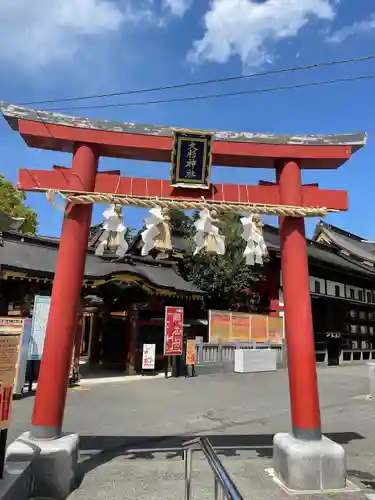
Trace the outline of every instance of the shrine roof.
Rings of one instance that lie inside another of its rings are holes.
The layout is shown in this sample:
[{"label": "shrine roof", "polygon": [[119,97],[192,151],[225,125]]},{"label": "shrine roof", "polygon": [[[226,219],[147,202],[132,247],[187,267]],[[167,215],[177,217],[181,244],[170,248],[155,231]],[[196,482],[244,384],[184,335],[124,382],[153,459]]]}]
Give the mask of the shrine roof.
[{"label": "shrine roof", "polygon": [[[175,130],[183,130],[179,127],[161,126],[149,124],[139,124],[132,122],[118,122],[66,115],[51,111],[33,109],[0,101],[0,111],[13,130],[19,131],[29,146],[66,152],[74,150],[74,144],[78,141],[99,144],[99,154],[104,156],[161,162],[169,162]],[[274,158],[301,158],[303,168],[332,169],[337,168],[348,160],[351,154],[366,144],[366,133],[322,134],[278,134],[235,131],[199,130],[199,132],[213,134],[214,143],[213,152],[213,164],[220,166],[260,167],[274,168]]]},{"label": "shrine roof", "polygon": [[[341,269],[343,273],[347,273],[369,278],[369,279],[373,280],[375,276],[375,269],[368,266],[366,267],[359,261],[355,262],[344,255],[337,253],[337,249],[330,247],[326,244],[307,239],[308,246],[307,246],[309,261],[311,263],[316,263],[328,267]],[[266,243],[270,251],[274,251],[278,252],[280,248],[280,241],[278,228],[272,226],[264,225],[264,235]]]},{"label": "shrine roof", "polygon": [[[86,258],[85,279],[91,281],[105,279],[121,274],[125,274],[137,276],[154,286],[175,291],[179,291],[191,294],[202,295],[201,291],[192,284],[184,280],[176,271],[172,262],[156,261],[150,258],[132,256],[131,259],[113,262],[107,261],[88,253]],[[53,238],[24,235],[18,232],[4,231],[2,246],[0,246],[0,268],[5,269],[34,273],[38,275],[54,274],[58,250],[59,240]]]},{"label": "shrine roof", "polygon": [[345,254],[349,257],[351,256],[371,263],[375,263],[375,243],[367,241],[360,237],[335,226],[328,224],[322,220],[317,226],[314,236],[314,240],[330,246],[335,247],[339,251]]}]

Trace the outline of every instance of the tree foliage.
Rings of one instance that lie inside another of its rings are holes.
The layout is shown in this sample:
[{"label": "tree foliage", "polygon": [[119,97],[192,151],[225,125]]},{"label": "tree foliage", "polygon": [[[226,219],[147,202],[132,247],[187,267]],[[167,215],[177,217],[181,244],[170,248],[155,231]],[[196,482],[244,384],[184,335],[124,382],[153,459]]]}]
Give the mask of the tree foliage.
[{"label": "tree foliage", "polygon": [[127,229],[125,235],[125,241],[130,245],[133,241],[138,232],[134,227],[127,227]]},{"label": "tree foliage", "polygon": [[210,255],[202,251],[197,256],[193,255],[195,245],[193,240],[195,233],[194,222],[199,217],[197,212],[191,217],[181,216],[177,224],[186,230],[186,237],[189,241],[188,250],[183,263],[183,273],[185,278],[191,281],[202,290],[207,292],[206,308],[241,310],[249,311],[252,292],[252,285],[256,282],[263,279],[263,268],[259,266],[246,266],[243,255],[245,243],[241,237],[243,228],[238,215],[226,215],[220,217],[220,233],[225,236],[226,252],[224,256]]},{"label": "tree foliage", "polygon": [[30,208],[25,205],[26,197],[24,193],[17,190],[10,181],[7,181],[4,176],[0,174],[0,211],[12,217],[19,217],[25,219],[21,227],[21,231],[27,234],[35,234],[37,227],[37,214]]}]

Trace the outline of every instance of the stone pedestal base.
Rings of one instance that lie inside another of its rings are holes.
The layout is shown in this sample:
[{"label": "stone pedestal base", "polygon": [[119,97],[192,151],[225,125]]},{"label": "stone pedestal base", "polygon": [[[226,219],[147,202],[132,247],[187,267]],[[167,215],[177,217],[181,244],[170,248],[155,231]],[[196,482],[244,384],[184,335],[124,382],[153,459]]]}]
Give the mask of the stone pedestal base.
[{"label": "stone pedestal base", "polygon": [[279,433],[274,436],[273,454],[274,468],[275,475],[288,489],[300,491],[307,491],[312,490],[319,491],[341,489],[346,488],[346,467],[345,452],[342,446],[323,436],[322,440],[318,441],[307,441],[298,439],[287,433]]},{"label": "stone pedestal base", "polygon": [[32,487],[32,476],[31,465],[27,461],[22,463],[18,463],[13,466],[9,465],[5,469],[3,479],[0,480],[0,500],[26,500],[30,498]]},{"label": "stone pedestal base", "polygon": [[33,497],[58,500],[66,499],[76,485],[76,473],[79,449],[79,437],[74,434],[63,435],[61,438],[52,440],[37,440],[29,438],[31,433],[27,432],[23,434],[7,448],[6,461],[9,465],[22,462],[31,462],[32,473],[34,480]]}]

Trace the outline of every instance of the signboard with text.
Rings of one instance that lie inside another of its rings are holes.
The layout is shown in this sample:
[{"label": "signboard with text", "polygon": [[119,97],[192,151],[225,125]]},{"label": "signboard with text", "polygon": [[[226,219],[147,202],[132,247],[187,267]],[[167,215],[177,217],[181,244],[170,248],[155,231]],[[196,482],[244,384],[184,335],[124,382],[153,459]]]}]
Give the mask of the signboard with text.
[{"label": "signboard with text", "polygon": [[209,313],[209,343],[247,342],[254,341],[258,343],[264,343],[269,342],[276,345],[281,345],[284,337],[284,323],[282,317],[257,314],[252,314],[224,311],[217,311],[211,310]]},{"label": "signboard with text", "polygon": [[18,367],[17,375],[15,381],[14,394],[20,396],[23,392],[26,379],[26,374],[28,357],[30,341],[31,337],[31,332],[32,320],[29,318],[25,318],[23,321],[23,332],[22,339],[20,343],[20,351]]},{"label": "signboard with text", "polygon": [[211,150],[212,148],[212,134],[202,134],[198,132],[180,131],[175,130],[174,133],[174,141],[172,153],[171,185],[178,186],[200,188],[207,188],[209,187],[212,158]]},{"label": "signboard with text", "polygon": [[182,355],[183,349],[183,325],[184,309],[180,307],[168,307],[168,305],[165,309],[165,322],[164,345],[164,355],[169,356],[178,355]]},{"label": "signboard with text", "polygon": [[149,369],[154,370],[155,366],[155,361],[156,345],[154,344],[144,344],[143,347],[142,365],[142,369]]},{"label": "signboard with text", "polygon": [[[31,320],[20,318],[4,317],[0,317],[0,335],[3,336],[10,336],[8,335],[16,336],[20,345],[18,351],[18,356],[16,364],[16,370],[14,378],[14,384],[16,387],[19,377],[19,370],[20,363],[21,347],[26,339],[27,342],[29,342],[29,338],[24,335],[25,323]],[[24,385],[25,378],[23,378],[23,383]]]},{"label": "signboard with text", "polygon": [[186,353],[186,365],[190,366],[194,366],[196,363],[196,340],[194,339],[189,339],[187,340]]},{"label": "signboard with text", "polygon": [[21,335],[10,333],[11,334],[0,333],[0,431],[9,428],[10,412],[14,386],[18,368],[19,358],[21,339]]},{"label": "signboard with text", "polygon": [[41,360],[42,356],[46,332],[51,299],[51,297],[47,296],[36,295],[34,305],[32,325],[31,332],[31,337],[29,353],[29,360]]}]

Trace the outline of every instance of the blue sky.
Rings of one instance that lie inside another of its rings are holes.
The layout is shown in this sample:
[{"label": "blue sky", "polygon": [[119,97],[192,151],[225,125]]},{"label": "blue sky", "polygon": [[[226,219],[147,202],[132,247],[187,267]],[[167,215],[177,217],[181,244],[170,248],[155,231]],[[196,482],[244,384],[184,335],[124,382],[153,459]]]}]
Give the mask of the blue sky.
[{"label": "blue sky", "polygon": [[[370,0],[177,0],[0,0],[0,99],[15,103],[167,85],[277,69],[286,67],[375,54],[375,4]],[[375,174],[374,107],[375,81],[370,81],[204,101],[103,109],[65,110],[66,113],[116,120],[210,129],[280,133],[336,133],[366,131],[369,135],[368,145],[339,171],[304,173],[304,182],[319,182],[321,187],[349,190],[350,209],[347,213],[328,216],[327,221],[371,239],[375,239],[375,198],[374,194]],[[210,93],[237,91],[375,73],[375,61],[213,85],[205,87],[56,105],[62,108],[81,105],[127,102]],[[50,169],[53,164],[70,166],[70,155],[30,149],[0,120],[0,172],[15,182],[19,167]],[[102,159],[100,169],[121,169],[123,175],[168,178],[169,165]],[[59,235],[62,214],[47,203],[42,194],[30,194],[27,202],[39,214],[39,234]],[[256,184],[259,179],[273,180],[273,172],[254,169],[216,168],[213,173],[213,181]],[[124,225],[139,226],[146,211],[129,208],[124,210]],[[95,206],[93,222],[100,222],[103,206]],[[312,219],[307,224],[309,235],[317,220]],[[271,217],[266,222],[277,223]]]}]

